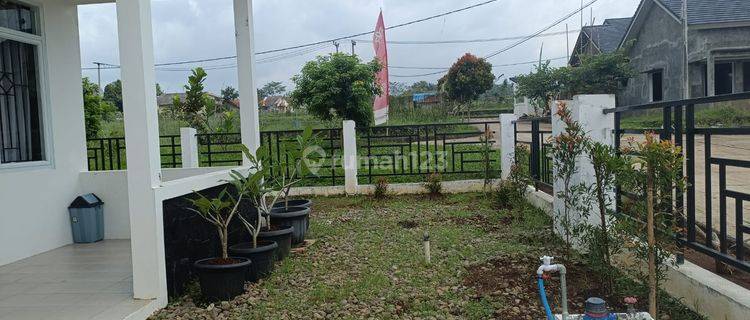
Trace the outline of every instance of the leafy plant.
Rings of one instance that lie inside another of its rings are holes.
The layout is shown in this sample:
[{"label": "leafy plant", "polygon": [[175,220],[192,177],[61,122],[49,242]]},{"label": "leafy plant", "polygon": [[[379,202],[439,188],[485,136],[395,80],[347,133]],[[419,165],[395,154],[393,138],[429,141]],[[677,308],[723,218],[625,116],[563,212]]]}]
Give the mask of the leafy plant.
[{"label": "leafy plant", "polygon": [[439,173],[435,172],[428,175],[425,182],[424,181],[423,187],[425,188],[429,195],[434,196],[438,196],[442,195],[442,177]]},{"label": "leafy plant", "polygon": [[311,147],[317,144],[317,138],[313,133],[312,127],[308,126],[303,130],[302,134],[297,136],[294,141],[294,145],[285,148],[286,158],[289,161],[284,161],[280,163],[277,174],[274,180],[284,199],[284,206],[288,211],[289,205],[289,195],[292,187],[301,181],[301,177],[304,177],[313,172],[310,166],[313,153],[315,150]]},{"label": "leafy plant", "polygon": [[[231,191],[226,187],[214,198],[209,198],[198,192],[193,192],[197,197],[194,199],[189,199],[194,208],[188,207],[187,210],[197,213],[201,217],[216,227],[220,240],[222,252],[221,258],[225,261],[229,259],[228,254],[228,228],[233,218],[238,215],[240,204],[248,193],[248,189],[253,187],[257,179],[260,179],[260,175],[255,175],[251,174],[247,179],[237,170],[231,170],[232,181],[228,181],[235,189]],[[231,195],[234,192],[236,196]]]},{"label": "leafy plant", "polygon": [[210,107],[215,107],[213,101],[204,90],[204,84],[207,74],[203,68],[199,67],[192,70],[192,74],[188,78],[188,84],[184,86],[185,92],[185,101],[183,101],[177,96],[173,97],[173,108],[178,111],[183,120],[187,122],[188,125],[201,131],[205,131],[208,122],[207,109],[213,109]]},{"label": "leafy plant", "polygon": [[558,221],[562,227],[566,244],[566,257],[572,244],[571,238],[577,230],[577,219],[587,212],[585,205],[581,200],[587,193],[584,185],[574,184],[573,177],[580,171],[576,161],[585,151],[586,146],[589,141],[581,125],[571,117],[571,113],[565,102],[558,102],[558,108],[556,114],[564,124],[564,130],[552,140],[551,150],[553,161],[555,179],[562,183],[562,189],[555,192],[555,197],[561,200],[563,205],[554,216],[553,223]]},{"label": "leafy plant", "polygon": [[238,192],[237,203],[244,197],[248,199],[257,210],[254,219],[250,219],[241,214],[238,216],[240,220],[252,237],[253,248],[257,248],[257,239],[262,227],[263,216],[268,218],[264,221],[270,227],[270,214],[274,204],[276,203],[281,195],[279,191],[273,189],[268,182],[271,172],[271,168],[268,164],[268,155],[265,149],[259,147],[254,156],[246,146],[242,145],[241,147],[244,155],[248,160],[250,171],[246,177],[238,172],[233,171],[231,183]]},{"label": "leafy plant", "polygon": [[482,165],[483,183],[483,190],[486,196],[488,189],[490,187],[495,176],[492,169],[492,162],[491,155],[492,153],[491,142],[493,138],[493,133],[489,128],[480,136],[481,148],[480,153],[482,158],[481,161]]},{"label": "leafy plant", "polygon": [[388,197],[389,187],[389,183],[387,178],[385,177],[379,177],[376,181],[373,196],[376,199],[384,199]]},{"label": "leafy plant", "polygon": [[616,178],[630,166],[628,158],[620,156],[615,148],[598,142],[592,142],[586,146],[586,152],[593,167],[595,182],[588,187],[587,197],[584,198],[589,207],[595,207],[599,215],[599,226],[585,224],[583,228],[583,243],[587,245],[589,264],[597,273],[606,292],[610,293],[614,285],[614,280],[616,272],[612,264],[612,256],[620,252],[621,246],[621,239],[616,233],[612,226],[615,218],[613,207],[614,202]]},{"label": "leafy plant", "polygon": [[[660,141],[657,135],[650,133],[646,133],[644,142],[638,143],[631,140],[628,147],[624,152],[637,154],[633,161],[633,165],[621,174],[618,179],[626,189],[637,195],[635,199],[631,199],[629,214],[634,218],[624,225],[626,234],[636,239],[629,244],[637,257],[648,264],[647,281],[649,289],[649,312],[653,318],[658,319],[657,295],[661,284],[665,278],[671,251],[675,249],[674,233],[680,231],[676,220],[685,218],[676,214],[682,211],[675,207],[683,204],[673,202],[673,192],[685,190],[685,180],[682,174],[682,164],[683,160],[681,149],[668,140]],[[636,268],[633,272],[640,273],[640,268]]]},{"label": "leafy plant", "polygon": [[291,94],[292,102],[299,106],[306,106],[309,113],[320,119],[326,120],[341,118],[355,121],[359,127],[368,127],[373,123],[374,119],[372,108],[373,97],[381,93],[381,89],[375,80],[375,74],[382,68],[376,59],[368,63],[362,63],[357,56],[340,53],[319,57],[315,60],[307,62],[299,75],[293,77],[296,88]]},{"label": "leafy plant", "polygon": [[507,180],[518,198],[522,198],[526,195],[527,188],[532,182],[528,168],[529,168],[529,149],[525,146],[518,146],[515,150],[515,160],[511,166],[509,175]]}]

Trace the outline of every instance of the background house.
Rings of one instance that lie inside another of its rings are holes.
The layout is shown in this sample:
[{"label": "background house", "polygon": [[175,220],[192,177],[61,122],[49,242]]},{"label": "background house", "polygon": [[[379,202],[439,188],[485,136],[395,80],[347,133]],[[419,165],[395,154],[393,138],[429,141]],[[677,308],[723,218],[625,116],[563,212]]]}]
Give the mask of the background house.
[{"label": "background house", "polygon": [[268,96],[261,101],[260,106],[262,111],[277,112],[284,113],[289,112],[293,112],[293,108],[286,97],[282,96]]},{"label": "background house", "polygon": [[[750,91],[750,0],[687,0],[687,19],[683,16],[683,0],[642,0],[619,46],[622,47],[632,42],[632,46],[628,51],[632,66],[638,74],[630,80],[618,97],[620,106],[646,103],[652,101],[683,99],[686,94],[690,97],[697,97]],[[685,90],[685,75],[689,76],[689,92]],[[686,49],[685,34],[687,34],[687,51]],[[683,24],[687,20],[687,27]]]},{"label": "background house", "polygon": [[574,66],[580,64],[580,55],[594,55],[602,53],[610,53],[616,51],[619,47],[621,42],[630,25],[632,18],[618,18],[606,19],[601,25],[587,26],[583,27],[579,35],[569,61],[569,65]]},{"label": "background house", "polygon": [[[180,101],[185,102],[186,93],[166,93],[161,95],[157,96],[157,104],[159,108],[160,112],[167,110],[173,106],[173,101],[174,97],[179,97]],[[209,93],[206,94],[213,100],[216,105],[221,105],[224,103],[222,97]],[[239,99],[235,99],[228,103],[229,107],[239,108]]]}]

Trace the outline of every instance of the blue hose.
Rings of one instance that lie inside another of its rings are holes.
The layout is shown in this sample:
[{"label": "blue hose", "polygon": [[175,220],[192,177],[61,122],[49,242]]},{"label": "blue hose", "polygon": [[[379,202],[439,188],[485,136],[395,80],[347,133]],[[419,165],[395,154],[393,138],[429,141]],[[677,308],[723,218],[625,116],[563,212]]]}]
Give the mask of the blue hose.
[{"label": "blue hose", "polygon": [[542,277],[538,275],[538,285],[540,297],[543,306],[546,314],[547,320],[555,320],[548,302],[547,299],[545,290],[544,285],[544,281]]}]

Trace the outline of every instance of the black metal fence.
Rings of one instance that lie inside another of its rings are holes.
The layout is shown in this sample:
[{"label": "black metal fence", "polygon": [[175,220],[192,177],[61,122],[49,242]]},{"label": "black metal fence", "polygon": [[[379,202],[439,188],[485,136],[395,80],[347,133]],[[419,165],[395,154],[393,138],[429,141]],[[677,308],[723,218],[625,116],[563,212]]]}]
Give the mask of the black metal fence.
[{"label": "black metal fence", "polygon": [[[87,140],[87,153],[88,169],[91,171],[122,170],[127,169],[125,137],[111,137],[109,138],[95,138]],[[163,168],[177,168],[182,166],[180,135],[165,135],[160,137],[161,164]]]},{"label": "black metal fence", "polygon": [[[679,243],[713,258],[719,262],[724,263],[750,273],[750,268],[744,246],[744,236],[750,232],[750,227],[745,223],[743,204],[750,201],[750,194],[739,185],[729,186],[727,182],[729,169],[733,169],[736,173],[750,168],[750,158],[739,159],[741,147],[733,152],[723,152],[719,155],[715,154],[713,145],[718,137],[739,137],[750,138],[750,127],[696,127],[696,105],[703,105],[711,109],[716,103],[731,103],[750,98],[750,93],[742,93],[701,98],[660,102],[609,109],[604,113],[614,113],[616,138],[615,143],[619,151],[622,136],[650,132],[659,133],[661,140],[673,140],[676,145],[681,147],[685,158],[684,175],[687,179],[687,187],[685,192],[675,192],[674,199],[680,210],[678,222],[685,225],[678,228],[676,236]],[[621,128],[623,114],[645,110],[661,110],[662,124],[661,128]],[[696,174],[698,170],[702,171],[702,185],[704,196],[702,203],[696,194]],[[697,155],[696,141],[700,139],[703,143],[703,158]],[[618,211],[622,208],[620,204],[622,197],[625,193],[617,188]],[[715,206],[714,201],[718,197],[718,221],[714,221]],[[718,177],[714,176],[713,171],[718,166]],[[734,202],[734,209],[728,204]],[[718,185],[718,190],[714,189],[714,185]]]},{"label": "black metal fence", "polygon": [[[517,148],[527,148],[528,154],[528,172],[530,177],[533,181],[536,189],[552,195],[553,171],[553,160],[550,155],[551,144],[548,142],[552,134],[551,129],[542,129],[543,125],[547,127],[551,126],[551,119],[548,117],[535,117],[533,118],[521,118],[514,122],[514,143]],[[525,127],[519,129],[519,125]],[[522,154],[518,150],[516,154]]]},{"label": "black metal fence", "polygon": [[392,182],[416,182],[424,180],[424,176],[433,173],[439,173],[446,179],[468,179],[491,178],[499,176],[500,168],[499,153],[495,140],[498,122],[449,123],[439,124],[382,126],[358,129],[357,139],[358,153],[360,160],[358,174],[361,182],[372,183],[376,177],[386,177]]}]

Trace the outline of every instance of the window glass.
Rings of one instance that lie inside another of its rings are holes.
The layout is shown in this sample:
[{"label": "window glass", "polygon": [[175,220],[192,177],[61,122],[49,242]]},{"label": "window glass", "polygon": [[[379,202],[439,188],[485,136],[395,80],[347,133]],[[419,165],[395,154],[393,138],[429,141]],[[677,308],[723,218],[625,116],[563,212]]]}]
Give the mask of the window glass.
[{"label": "window glass", "polygon": [[43,133],[41,111],[38,97],[37,64],[37,47],[31,44],[0,38],[0,163],[27,162],[44,160]]},{"label": "window glass", "polygon": [[37,34],[35,16],[33,9],[25,5],[11,1],[0,0],[0,27],[6,28],[27,33]]}]

